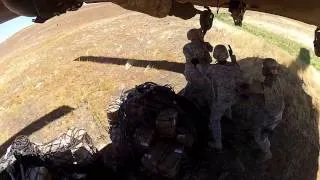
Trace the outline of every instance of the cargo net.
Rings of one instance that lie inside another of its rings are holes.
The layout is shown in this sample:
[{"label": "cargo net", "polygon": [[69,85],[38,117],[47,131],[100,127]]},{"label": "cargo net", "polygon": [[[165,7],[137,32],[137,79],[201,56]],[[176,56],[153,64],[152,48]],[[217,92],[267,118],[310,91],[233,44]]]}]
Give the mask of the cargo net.
[{"label": "cargo net", "polygon": [[120,147],[125,146],[127,147],[132,145],[133,141],[132,137],[134,136],[135,130],[139,127],[144,127],[147,129],[154,129],[155,125],[155,121],[156,117],[162,109],[168,108],[177,106],[174,103],[175,93],[172,87],[168,85],[162,86],[156,84],[152,82],[146,82],[134,88],[122,93],[118,99],[114,100],[109,107],[107,112],[109,119],[109,124],[111,125],[110,132],[111,139],[113,144]]},{"label": "cargo net", "polygon": [[93,157],[97,151],[93,144],[91,139],[84,129],[73,129],[69,129],[68,131],[52,141],[44,144],[37,144],[30,141],[28,137],[24,136],[20,136],[15,139],[12,144],[7,150],[6,154],[0,159],[0,179],[22,180],[45,179],[49,177],[56,179],[67,179],[76,177],[85,176],[85,174],[81,174],[81,168],[85,168],[87,166],[93,161]]},{"label": "cargo net", "polygon": [[123,159],[123,155],[129,158],[132,158],[139,161],[142,172],[142,176],[146,177],[149,172],[151,177],[153,175],[163,176],[169,178],[175,178],[178,174],[187,156],[186,152],[193,149],[193,147],[198,147],[196,144],[200,138],[198,135],[197,129],[204,132],[206,127],[202,128],[195,122],[205,122],[200,118],[200,114],[195,105],[181,96],[176,95],[172,87],[168,85],[161,86],[151,82],[146,82],[134,88],[122,93],[119,98],[115,98],[107,109],[107,114],[109,119],[110,131],[109,131],[113,146],[116,150],[114,155],[117,162],[119,162]]}]

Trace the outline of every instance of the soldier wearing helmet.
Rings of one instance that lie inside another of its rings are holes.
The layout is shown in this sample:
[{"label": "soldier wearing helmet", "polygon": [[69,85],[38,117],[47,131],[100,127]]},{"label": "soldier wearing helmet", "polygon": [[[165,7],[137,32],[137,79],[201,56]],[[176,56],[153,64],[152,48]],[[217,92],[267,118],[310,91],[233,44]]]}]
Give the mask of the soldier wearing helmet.
[{"label": "soldier wearing helmet", "polygon": [[[208,42],[204,42],[204,34],[201,29],[192,29],[188,31],[187,36],[187,37],[190,42],[183,47],[183,52],[186,58],[186,62],[189,63],[195,64],[206,65],[210,64],[212,61],[212,59],[210,55],[210,52],[212,52],[212,47]],[[196,58],[198,62],[195,61]]]},{"label": "soldier wearing helmet", "polygon": [[265,77],[265,79],[262,85],[263,89],[263,93],[265,98],[265,104],[266,110],[270,118],[265,128],[265,130],[270,131],[268,132],[273,132],[274,128],[280,123],[282,119],[282,115],[285,107],[283,91],[279,77],[279,65],[275,60],[270,58],[266,58],[263,63],[263,74]]},{"label": "soldier wearing helmet", "polygon": [[264,153],[264,160],[270,159],[272,156],[270,149],[271,144],[269,138],[272,134],[274,130],[282,120],[282,115],[285,107],[284,98],[283,92],[279,77],[279,65],[273,58],[267,58],[263,60],[262,74],[265,78],[263,82],[256,82],[248,86],[248,90],[244,93],[246,97],[245,99],[239,101],[232,109],[234,115],[243,119],[237,126],[243,126],[243,129],[249,129],[249,131],[254,138],[255,142],[258,146],[260,150]]},{"label": "soldier wearing helmet", "polygon": [[254,138],[259,147],[265,154],[264,160],[270,159],[272,156],[270,149],[271,144],[269,138],[273,133],[274,129],[278,126],[282,119],[283,112],[285,107],[283,90],[281,84],[279,77],[279,64],[274,59],[270,58],[266,58],[263,62],[262,74],[263,74],[265,78],[263,82],[260,86],[261,88],[261,92],[264,97],[264,109],[265,115],[259,123],[254,132]]},{"label": "soldier wearing helmet", "polygon": [[[237,98],[237,87],[240,86],[242,79],[240,68],[236,62],[235,57],[233,54],[231,48],[228,54],[227,48],[223,45],[216,45],[213,52],[213,57],[217,60],[216,64],[210,66],[210,67],[207,71],[207,76],[210,80],[212,85],[211,90],[214,98],[212,99],[211,104],[210,120],[214,141],[213,145],[212,143],[213,148],[220,150],[223,146],[222,147],[221,132],[221,127],[220,120],[225,113],[230,114],[231,110],[230,109],[232,105],[236,102]],[[232,57],[232,62],[228,62],[227,59],[229,58],[229,53],[230,53]]]},{"label": "soldier wearing helmet", "polygon": [[187,32],[187,37],[190,42],[186,44],[183,48],[183,52],[186,58],[186,62],[184,74],[187,81],[188,82],[184,92],[184,95],[200,107],[208,107],[209,100],[208,100],[210,96],[207,86],[210,80],[207,78],[205,73],[209,65],[213,61],[210,55],[210,51],[212,51],[212,46],[208,43],[204,41],[204,35],[201,29],[192,29]]},{"label": "soldier wearing helmet", "polygon": [[[227,49],[224,45],[218,44],[220,45],[216,45],[213,52],[213,57],[217,60],[217,64],[226,65],[232,65],[237,64],[236,60],[236,56],[234,55],[232,50],[229,44],[229,52]],[[229,57],[230,54],[231,63],[226,60],[229,58]]]}]

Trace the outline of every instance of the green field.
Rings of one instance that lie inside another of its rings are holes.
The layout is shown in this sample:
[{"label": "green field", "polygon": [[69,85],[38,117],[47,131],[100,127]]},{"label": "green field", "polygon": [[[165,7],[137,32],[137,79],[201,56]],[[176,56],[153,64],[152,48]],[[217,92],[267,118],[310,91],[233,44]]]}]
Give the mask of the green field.
[{"label": "green field", "polygon": [[[242,27],[235,26],[237,27],[237,28],[250,33],[254,35],[262,38],[268,42],[286,51],[291,55],[297,57],[297,61],[298,60],[304,63],[313,65],[316,69],[320,70],[320,58],[315,56],[315,54],[311,51],[310,50],[311,53],[306,52],[302,53],[300,53],[300,49],[302,48],[309,49],[300,43],[292,40],[291,40],[280,35],[259,27],[244,22],[242,26]],[[220,13],[215,17],[219,20],[225,23],[230,25],[234,25],[233,21],[230,15],[226,13]]]}]

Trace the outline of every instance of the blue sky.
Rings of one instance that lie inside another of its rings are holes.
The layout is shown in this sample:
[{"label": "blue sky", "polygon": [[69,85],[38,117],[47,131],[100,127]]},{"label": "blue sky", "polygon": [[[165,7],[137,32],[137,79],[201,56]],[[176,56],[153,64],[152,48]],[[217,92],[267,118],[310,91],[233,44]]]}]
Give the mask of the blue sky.
[{"label": "blue sky", "polygon": [[0,24],[0,43],[2,42],[13,35],[17,32],[28,26],[29,26],[34,23],[32,21],[33,17],[24,17],[20,16],[22,17],[18,17],[4,23]]}]

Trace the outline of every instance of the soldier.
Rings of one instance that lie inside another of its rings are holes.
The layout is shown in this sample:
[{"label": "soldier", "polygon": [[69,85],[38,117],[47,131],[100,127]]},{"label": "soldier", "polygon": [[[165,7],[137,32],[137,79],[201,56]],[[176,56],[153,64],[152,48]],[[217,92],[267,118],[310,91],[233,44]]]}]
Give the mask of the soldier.
[{"label": "soldier", "polygon": [[[218,61],[215,63],[222,65],[236,65],[238,66],[236,59],[236,57],[233,53],[233,51],[230,45],[228,45],[229,47],[229,51],[224,45],[218,44],[220,45],[216,45],[213,53],[213,57]],[[227,59],[229,58],[229,54],[230,56],[231,62],[228,62]]]},{"label": "soldier", "polygon": [[209,101],[207,101],[210,95],[208,94],[207,87],[209,80],[205,74],[207,68],[212,61],[212,59],[209,53],[212,49],[211,45],[203,40],[204,36],[201,29],[191,29],[187,34],[188,40],[192,41],[183,47],[183,52],[186,58],[186,62],[184,74],[187,81],[187,85],[185,89],[184,95],[200,107],[208,106]]},{"label": "soldier", "polygon": [[204,34],[201,29],[192,29],[188,31],[187,36],[188,40],[192,41],[188,43],[183,47],[183,52],[186,58],[187,64],[190,63],[192,63],[192,59],[198,59],[200,65],[206,64],[210,64],[212,61],[212,59],[210,55],[210,52],[212,52],[213,48],[208,42],[204,42]]},{"label": "soldier", "polygon": [[257,142],[260,146],[263,151],[270,155],[271,155],[269,137],[273,132],[276,126],[281,122],[284,109],[285,105],[284,101],[284,97],[282,88],[278,74],[279,72],[279,64],[274,59],[270,58],[266,58],[263,62],[263,67],[262,71],[265,78],[264,82],[260,86],[262,94],[263,92],[265,102],[264,103],[267,117],[263,123],[262,128],[255,133],[255,138]]},{"label": "soldier", "polygon": [[272,134],[276,126],[281,122],[284,109],[285,105],[283,92],[280,81],[278,75],[279,69],[279,65],[275,60],[270,58],[266,58],[263,62],[262,72],[265,78],[264,82],[257,82],[252,84],[248,86],[248,91],[244,92],[247,98],[237,104],[233,108],[233,115],[240,117],[243,119],[238,126],[239,127],[243,125],[244,129],[249,129],[253,136],[255,141],[259,148],[265,155],[264,160],[270,159],[272,156],[270,149],[271,144],[269,138]]},{"label": "soldier", "polygon": [[[210,120],[214,141],[212,145],[214,149],[220,150],[223,148],[221,138],[221,126],[220,121],[222,116],[227,112],[230,114],[231,111],[229,111],[232,105],[236,102],[237,96],[237,87],[239,86],[241,79],[241,73],[240,68],[236,61],[236,59],[231,49],[228,54],[227,48],[223,45],[218,45],[214,48],[213,57],[217,60],[217,64],[211,65],[207,72],[207,76],[211,81],[212,88],[212,92],[214,95],[211,104]],[[229,53],[232,57],[232,62],[228,62],[227,60],[229,57]]]}]

